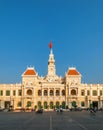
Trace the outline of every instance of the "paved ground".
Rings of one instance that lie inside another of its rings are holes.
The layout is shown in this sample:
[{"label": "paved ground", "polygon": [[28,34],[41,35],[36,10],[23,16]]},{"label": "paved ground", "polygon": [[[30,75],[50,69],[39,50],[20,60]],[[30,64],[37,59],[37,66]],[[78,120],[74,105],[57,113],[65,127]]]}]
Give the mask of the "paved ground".
[{"label": "paved ground", "polygon": [[93,115],[88,112],[83,111],[81,112],[63,112],[63,114],[58,113],[54,112],[45,112],[42,114],[37,114],[34,112],[17,112],[19,113],[13,112],[0,112],[0,130],[103,130],[103,112],[97,112],[96,115]]}]

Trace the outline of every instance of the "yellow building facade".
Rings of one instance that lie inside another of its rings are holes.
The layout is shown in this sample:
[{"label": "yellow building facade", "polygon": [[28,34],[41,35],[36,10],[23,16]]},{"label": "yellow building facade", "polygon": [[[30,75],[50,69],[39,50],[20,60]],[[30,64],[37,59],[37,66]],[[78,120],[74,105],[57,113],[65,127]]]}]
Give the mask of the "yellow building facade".
[{"label": "yellow building facade", "polygon": [[52,49],[50,49],[50,51],[48,63],[48,71],[46,76],[42,77],[38,75],[38,74],[33,67],[28,67],[22,75],[22,83],[20,84],[0,84],[0,107],[5,108],[13,107],[14,109],[29,108],[39,108],[41,107],[48,110],[61,107],[64,108],[70,108],[74,107],[89,108],[90,106],[94,107],[103,108],[103,84],[85,84],[81,82],[81,75],[77,70],[77,69],[73,67],[68,69],[64,77],[61,77],[56,74],[56,70],[55,63],[54,55],[52,51]]}]

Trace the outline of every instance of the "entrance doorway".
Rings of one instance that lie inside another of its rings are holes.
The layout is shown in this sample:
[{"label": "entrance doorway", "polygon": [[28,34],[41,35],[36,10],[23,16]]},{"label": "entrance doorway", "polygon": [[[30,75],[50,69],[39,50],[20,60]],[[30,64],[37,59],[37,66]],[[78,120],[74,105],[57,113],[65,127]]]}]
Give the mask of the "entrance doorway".
[{"label": "entrance doorway", "polygon": [[10,101],[5,101],[5,105],[4,103],[5,108],[10,108]]},{"label": "entrance doorway", "polygon": [[93,109],[94,107],[98,108],[98,101],[93,101],[92,105],[93,103]]},{"label": "entrance doorway", "polygon": [[72,107],[76,108],[77,107],[76,102],[77,101],[73,101],[72,103]]}]

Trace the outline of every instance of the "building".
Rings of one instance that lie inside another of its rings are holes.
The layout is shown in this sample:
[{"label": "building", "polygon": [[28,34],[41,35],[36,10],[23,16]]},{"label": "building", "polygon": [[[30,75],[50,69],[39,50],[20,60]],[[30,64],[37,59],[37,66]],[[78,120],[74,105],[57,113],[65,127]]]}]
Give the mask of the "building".
[{"label": "building", "polygon": [[28,108],[26,107],[33,108],[38,108],[42,107],[45,109],[51,109],[60,107],[64,108],[69,107],[69,108],[76,107],[84,107],[89,108],[90,106],[94,107],[103,108],[103,84],[85,84],[81,82],[81,74],[76,70],[78,69],[74,68],[73,67],[68,69],[64,77],[59,77],[56,73],[55,61],[53,52],[52,51],[52,47],[50,47],[50,51],[48,63],[48,71],[46,76],[42,77],[41,78],[33,67],[28,67],[22,75],[22,83],[20,84],[0,84],[0,106],[4,108],[7,108],[12,107],[15,109]]}]

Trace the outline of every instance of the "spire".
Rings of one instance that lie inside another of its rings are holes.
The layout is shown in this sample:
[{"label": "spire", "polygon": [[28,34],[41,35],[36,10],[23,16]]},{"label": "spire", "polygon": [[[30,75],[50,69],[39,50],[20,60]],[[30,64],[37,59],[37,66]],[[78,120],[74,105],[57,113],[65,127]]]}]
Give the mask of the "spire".
[{"label": "spire", "polygon": [[55,61],[53,52],[52,47],[52,42],[50,42],[49,45],[50,51],[48,63],[48,75],[55,75],[56,72],[55,67]]},{"label": "spire", "polygon": [[55,61],[53,51],[54,50],[50,49],[49,59],[48,63],[51,62],[55,64]]},{"label": "spire", "polygon": [[50,54],[53,54],[52,48],[50,51]]}]

